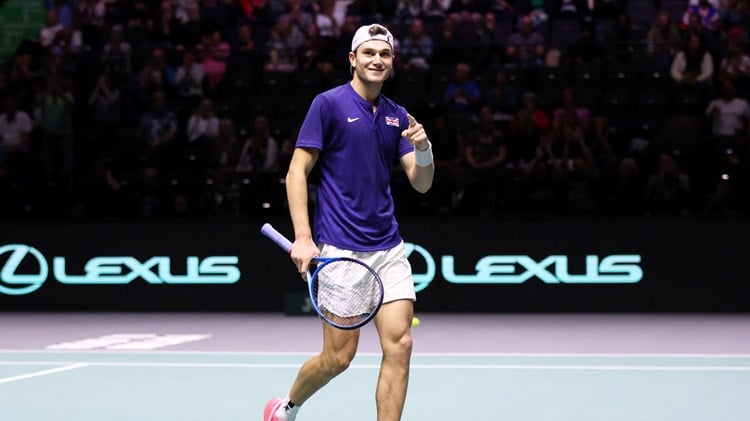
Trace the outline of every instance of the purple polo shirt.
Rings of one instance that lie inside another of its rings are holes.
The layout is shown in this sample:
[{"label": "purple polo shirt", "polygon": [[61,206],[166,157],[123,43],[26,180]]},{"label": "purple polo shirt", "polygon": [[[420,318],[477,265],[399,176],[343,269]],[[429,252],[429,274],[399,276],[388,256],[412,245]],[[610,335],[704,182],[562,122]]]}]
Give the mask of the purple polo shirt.
[{"label": "purple polo shirt", "polygon": [[320,181],[313,224],[316,242],[329,244],[345,249],[356,251],[372,251],[383,250],[397,245],[402,241],[394,214],[394,205],[390,187],[392,167],[398,163],[401,156],[413,151],[413,147],[400,133],[408,127],[406,110],[383,95],[379,95],[377,111],[373,113],[371,104],[357,94],[348,83],[317,95],[312,103],[299,132],[296,147],[318,149],[320,154],[317,164]]}]

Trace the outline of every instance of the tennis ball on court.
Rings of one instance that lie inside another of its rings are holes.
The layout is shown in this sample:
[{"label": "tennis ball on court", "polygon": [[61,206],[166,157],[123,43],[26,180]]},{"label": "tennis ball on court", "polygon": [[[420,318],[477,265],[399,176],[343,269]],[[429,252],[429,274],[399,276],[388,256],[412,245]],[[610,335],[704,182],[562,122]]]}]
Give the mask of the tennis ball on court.
[{"label": "tennis ball on court", "polygon": [[413,317],[412,320],[411,326],[414,327],[418,327],[420,324],[420,319],[417,317]]}]

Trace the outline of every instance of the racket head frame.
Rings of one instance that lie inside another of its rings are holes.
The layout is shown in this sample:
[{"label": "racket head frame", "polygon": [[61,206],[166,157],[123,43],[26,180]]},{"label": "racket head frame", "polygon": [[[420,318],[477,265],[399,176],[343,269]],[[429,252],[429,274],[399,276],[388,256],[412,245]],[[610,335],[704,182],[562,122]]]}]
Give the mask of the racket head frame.
[{"label": "racket head frame", "polygon": [[[322,319],[327,323],[337,328],[344,330],[353,330],[363,326],[373,319],[379,310],[383,303],[384,293],[384,288],[381,280],[378,274],[370,266],[359,260],[347,257],[331,257],[327,258],[315,257],[313,260],[317,266],[312,274],[307,270],[308,290],[312,305],[315,310]],[[378,290],[378,299],[374,308],[370,311],[368,315],[357,322],[352,324],[345,324],[339,323],[332,319],[321,310],[318,304],[317,295],[315,291],[318,275],[322,269],[324,269],[326,265],[341,261],[354,263],[362,266],[368,270],[376,282]]]},{"label": "racket head frame", "polygon": [[[317,314],[327,323],[337,328],[345,330],[353,330],[365,325],[376,315],[382,305],[384,294],[382,282],[378,274],[370,267],[363,262],[356,259],[345,257],[331,257],[327,258],[319,257],[314,257],[313,260],[316,264],[315,272],[311,273],[308,269],[306,275],[308,286],[308,291],[312,305]],[[364,318],[356,323],[349,325],[344,325],[331,319],[319,308],[315,292],[315,282],[317,282],[317,273],[328,264],[343,260],[348,260],[364,266],[373,274],[379,289],[379,298],[374,309]],[[270,223],[265,223],[261,229],[261,233],[273,241],[280,247],[290,253],[293,243],[277,230]]]}]

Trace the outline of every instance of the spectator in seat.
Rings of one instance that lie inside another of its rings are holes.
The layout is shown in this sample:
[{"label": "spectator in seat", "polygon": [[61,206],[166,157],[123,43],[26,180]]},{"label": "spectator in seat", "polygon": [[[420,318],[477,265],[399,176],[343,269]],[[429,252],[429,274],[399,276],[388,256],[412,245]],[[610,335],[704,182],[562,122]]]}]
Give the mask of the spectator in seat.
[{"label": "spectator in seat", "polygon": [[422,0],[422,12],[425,19],[432,20],[440,22],[447,18],[450,8],[452,0]]},{"label": "spectator in seat", "polygon": [[45,172],[49,183],[68,189],[73,187],[73,161],[74,151],[72,127],[74,99],[71,80],[66,78],[60,79],[51,78],[47,82],[46,91],[38,98],[37,111],[37,118],[41,127],[43,137],[42,148]]},{"label": "spectator in seat", "polygon": [[3,105],[3,111],[0,115],[0,148],[2,148],[5,158],[7,175],[9,179],[15,180],[24,176],[28,171],[31,158],[31,142],[33,127],[33,122],[29,114],[22,110],[18,109],[16,98],[12,95],[5,98]]},{"label": "spectator in seat", "polygon": [[750,130],[750,106],[747,100],[737,96],[733,81],[726,79],[721,82],[721,96],[711,101],[706,110],[706,114],[710,122],[712,138],[709,144],[710,150],[711,172],[723,171],[728,166],[740,167],[740,160],[744,158],[744,151]]},{"label": "spectator in seat", "polygon": [[215,95],[219,92],[226,75],[228,62],[232,52],[229,43],[223,41],[220,31],[214,31],[210,41],[208,42],[209,50],[202,63],[206,78],[206,87],[211,95]]},{"label": "spectator in seat", "polygon": [[519,103],[519,93],[517,87],[509,83],[507,72],[502,68],[495,73],[495,77],[493,83],[487,90],[484,96],[485,103],[492,111],[496,120],[509,121],[518,109]]},{"label": "spectator in seat", "polygon": [[585,135],[580,126],[565,122],[563,129],[562,138],[564,142],[562,154],[560,158],[567,187],[567,211],[574,213],[590,213],[596,210],[598,193],[600,185],[600,173]]},{"label": "spectator in seat", "polygon": [[421,19],[416,18],[412,20],[409,33],[401,44],[402,67],[406,68],[429,69],[433,51],[433,41],[430,35],[425,32],[424,24]]},{"label": "spectator in seat", "polygon": [[58,13],[56,9],[52,9],[47,11],[46,18],[46,22],[44,27],[40,30],[39,34],[39,38],[40,44],[44,47],[50,47],[55,39],[57,33],[63,29],[63,25],[59,22]]},{"label": "spectator in seat", "polygon": [[511,35],[507,42],[507,47],[514,49],[512,55],[523,65],[527,65],[535,60],[536,50],[538,46],[547,44],[542,34],[533,30],[531,17],[527,15],[521,17],[519,24],[519,30]]},{"label": "spectator in seat", "polygon": [[[335,46],[334,51],[334,57],[347,57],[349,52],[351,49],[351,40],[359,26],[359,17],[351,14],[346,14],[343,19],[339,33],[334,41]],[[348,77],[348,70],[347,75]]]},{"label": "spectator in seat", "polygon": [[521,186],[520,208],[528,213],[556,213],[561,211],[565,190],[562,167],[557,160],[548,155],[548,150],[541,145],[538,145],[534,156],[523,169],[523,176]]},{"label": "spectator in seat", "polygon": [[457,22],[455,16],[449,15],[443,20],[440,32],[434,36],[434,54],[433,58],[434,64],[449,65],[458,62],[464,62],[468,60],[468,55],[466,49],[467,40],[464,34],[459,31]]},{"label": "spectator in seat", "polygon": [[174,81],[175,71],[167,62],[165,50],[159,47],[152,50],[149,60],[141,68],[138,73],[138,87],[141,95],[149,96],[157,91],[164,91],[168,93],[172,93],[174,86]]},{"label": "spectator in seat", "polygon": [[316,24],[310,23],[306,31],[307,35],[305,41],[299,49],[299,70],[305,72],[313,72],[318,71],[324,74],[329,74],[334,68],[330,55],[330,49],[325,39],[321,37],[318,28]]},{"label": "spectator in seat", "polygon": [[274,173],[279,170],[279,146],[277,140],[272,136],[270,128],[270,123],[267,117],[263,116],[257,116],[253,122],[253,127],[249,137],[244,142],[242,146],[238,163],[236,168],[237,172]]},{"label": "spectator in seat", "polygon": [[287,12],[281,15],[279,19],[286,20],[293,29],[307,35],[307,30],[310,24],[315,24],[314,16],[303,8],[302,0],[287,0],[286,2],[288,7]]},{"label": "spectator in seat", "polygon": [[237,138],[235,126],[231,119],[225,118],[219,119],[219,129],[217,139],[212,150],[212,156],[211,163],[216,173],[226,173],[228,178],[233,178],[229,174],[234,174],[236,166],[239,160],[241,146]]},{"label": "spectator in seat", "polygon": [[10,64],[11,69],[9,74],[8,85],[14,87],[16,99],[16,104],[19,109],[30,110],[33,106],[34,99],[32,96],[33,86],[42,75],[39,60],[35,59],[30,50],[21,50],[16,53]]},{"label": "spectator in seat", "polygon": [[571,113],[576,115],[577,120],[581,126],[584,133],[589,131],[591,123],[591,111],[588,107],[578,104],[575,88],[571,87],[567,87],[563,90],[562,101],[562,105],[553,111],[553,126],[556,127],[560,126],[567,113]]},{"label": "spectator in seat", "polygon": [[551,128],[551,121],[547,112],[539,106],[539,102],[536,94],[532,92],[524,93],[520,107],[511,120],[511,131],[515,130],[517,125],[525,127],[528,121],[533,125],[534,131],[538,136],[536,139],[538,141],[548,136]]},{"label": "spectator in seat", "polygon": [[141,116],[138,128],[137,135],[147,168],[164,168],[174,163],[174,159],[178,146],[175,138],[178,130],[176,114],[168,108],[166,93],[162,90],[157,90],[152,95],[152,107]]},{"label": "spectator in seat", "polygon": [[204,95],[205,71],[202,63],[196,62],[195,53],[191,50],[185,50],[182,55],[182,62],[177,69],[175,76],[175,86],[177,95],[185,104],[186,108],[193,109]]},{"label": "spectator in seat", "polygon": [[750,55],[744,52],[742,46],[739,41],[731,40],[727,43],[726,52],[720,62],[719,67],[719,80],[731,80],[740,97],[748,97],[750,94]]},{"label": "spectator in seat", "polygon": [[395,15],[393,19],[397,22],[403,22],[405,23],[412,22],[416,19],[420,19],[423,15],[422,2],[421,0],[398,0],[397,2]]},{"label": "spectator in seat", "polygon": [[597,39],[596,22],[592,20],[587,20],[581,23],[581,29],[579,38],[568,47],[567,53],[570,59],[578,63],[592,63],[600,60],[605,56],[606,50],[605,46]]},{"label": "spectator in seat", "polygon": [[495,124],[492,111],[486,106],[479,111],[479,121],[476,128],[469,133],[466,139],[466,162],[468,167],[471,186],[473,191],[470,195],[477,199],[478,209],[480,216],[494,216],[496,209],[502,177],[502,172],[507,153],[504,134]]},{"label": "spectator in seat", "polygon": [[105,0],[79,0],[77,5],[75,27],[81,28],[83,36],[86,40],[86,44],[98,51],[101,47],[102,38],[101,38],[106,10]]},{"label": "spectator in seat", "polygon": [[700,40],[702,45],[711,52],[714,57],[719,53],[719,43],[720,39],[719,34],[708,29],[703,25],[700,15],[696,14],[691,14],[688,18],[688,24],[686,28],[681,25],[681,34],[683,46],[689,44],[691,36],[697,36]]},{"label": "spectator in seat", "polygon": [[472,77],[472,70],[470,65],[466,63],[458,63],[455,67],[454,79],[446,86],[444,93],[444,101],[447,106],[454,124],[459,128],[466,128],[471,118],[471,114],[476,112],[482,100],[482,94],[478,83]]},{"label": "spectator in seat", "polygon": [[617,177],[612,191],[609,195],[608,205],[611,212],[615,214],[634,215],[642,213],[645,209],[645,181],[642,174],[642,170],[639,166],[636,160],[632,157],[625,157],[619,163]]},{"label": "spectator in seat", "polygon": [[202,34],[206,31],[206,24],[202,18],[200,8],[197,1],[193,0],[189,0],[178,4],[175,11],[175,16],[180,23],[178,26],[179,29],[175,36],[174,40],[176,45],[181,45],[185,48],[192,48],[201,41]]},{"label": "spectator in seat", "polygon": [[501,28],[498,24],[496,15],[491,10],[483,14],[481,21],[477,23],[474,38],[473,45],[475,50],[473,62],[476,68],[497,68],[500,64],[500,52],[506,44],[506,40]]},{"label": "spectator in seat", "polygon": [[593,119],[592,129],[585,134],[587,144],[598,169],[603,182],[606,184],[606,187],[611,187],[612,181],[616,179],[618,162],[616,146],[615,136],[610,130],[609,120],[605,117],[601,115],[596,115]]},{"label": "spectator in seat", "polygon": [[699,37],[694,35],[690,39],[688,45],[676,54],[671,66],[671,76],[676,85],[677,93],[688,94],[696,94],[699,101],[708,98],[714,73],[714,62],[711,53],[703,46]]},{"label": "spectator in seat", "polygon": [[90,120],[90,133],[93,144],[89,146],[97,151],[102,152],[107,151],[113,146],[114,140],[118,138],[119,134],[119,126],[122,115],[123,100],[120,89],[114,85],[111,77],[108,73],[103,73],[98,76],[97,82],[90,94],[88,99]]},{"label": "spectator in seat", "polygon": [[235,128],[231,120],[224,118],[219,121],[219,134],[212,151],[211,163],[212,177],[214,184],[209,187],[210,199],[213,205],[209,211],[211,214],[240,216],[240,187],[235,170],[239,157],[240,145],[236,137]]},{"label": "spectator in seat", "polygon": [[185,46],[178,42],[179,30],[180,23],[175,16],[173,4],[170,0],[162,0],[160,4],[160,10],[158,20],[154,23],[154,27],[152,31],[152,38],[154,43],[165,48],[173,48],[177,51],[181,51],[185,50]]},{"label": "spectator in seat", "polygon": [[328,43],[332,43],[339,32],[341,22],[338,22],[335,14],[336,6],[336,0],[324,0],[312,2],[312,7],[314,14],[314,24],[318,27],[320,36]]},{"label": "spectator in seat", "polygon": [[186,153],[189,159],[196,162],[200,166],[204,166],[208,163],[216,141],[219,135],[219,119],[216,114],[212,100],[208,98],[203,98],[193,114],[189,118],[186,131],[187,139]]},{"label": "spectator in seat", "polygon": [[666,69],[670,66],[675,55],[680,49],[681,40],[677,26],[674,23],[670,15],[664,11],[658,11],[648,34],[648,52],[656,63],[660,64],[662,68]]},{"label": "spectator in seat", "polygon": [[67,0],[43,0],[44,5],[48,11],[53,11],[57,14],[60,24],[65,27],[69,27],[73,26],[74,18],[75,13],[73,7],[74,2]]},{"label": "spectator in seat", "polygon": [[108,42],[104,45],[102,55],[102,62],[103,70],[112,76],[114,83],[121,87],[123,83],[131,74],[132,70],[131,65],[132,47],[125,39],[123,26],[119,25],[114,25],[111,30]]},{"label": "spectator in seat", "polygon": [[305,36],[296,26],[292,26],[287,18],[281,16],[272,32],[270,38],[265,45],[266,55],[265,71],[292,72],[296,70],[298,66],[298,58],[297,51],[305,43]]},{"label": "spectator in seat", "polygon": [[451,124],[446,114],[440,112],[428,124],[428,131],[431,135],[431,141],[433,145],[435,166],[444,175],[436,187],[436,198],[439,211],[449,213],[457,211],[461,206],[465,191],[466,171],[465,134],[458,132]]},{"label": "spectator in seat", "polygon": [[683,14],[681,25],[684,30],[690,25],[690,20],[691,16],[697,16],[700,18],[701,26],[707,30],[715,33],[719,31],[721,26],[721,14],[718,8],[713,5],[707,0],[700,0],[695,4],[690,4]]},{"label": "spectator in seat", "polygon": [[659,157],[657,170],[649,178],[647,182],[645,198],[648,211],[658,214],[688,214],[690,210],[690,203],[692,199],[691,181],[688,175],[682,171],[672,155],[663,152]]},{"label": "spectator in seat", "polygon": [[750,4],[744,0],[725,0],[722,12],[722,23],[723,29],[727,34],[736,31],[742,34],[743,41],[747,41],[748,36],[745,32],[746,28],[750,28]]}]

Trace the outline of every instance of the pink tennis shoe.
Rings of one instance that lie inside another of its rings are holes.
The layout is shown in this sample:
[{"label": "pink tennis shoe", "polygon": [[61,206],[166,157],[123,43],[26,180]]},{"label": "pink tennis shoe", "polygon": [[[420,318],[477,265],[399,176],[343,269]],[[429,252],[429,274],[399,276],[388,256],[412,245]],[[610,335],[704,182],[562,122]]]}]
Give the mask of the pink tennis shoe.
[{"label": "pink tennis shoe", "polygon": [[283,408],[284,402],[281,398],[273,398],[266,403],[264,410],[264,414],[263,421],[294,421],[295,416],[292,416]]}]

